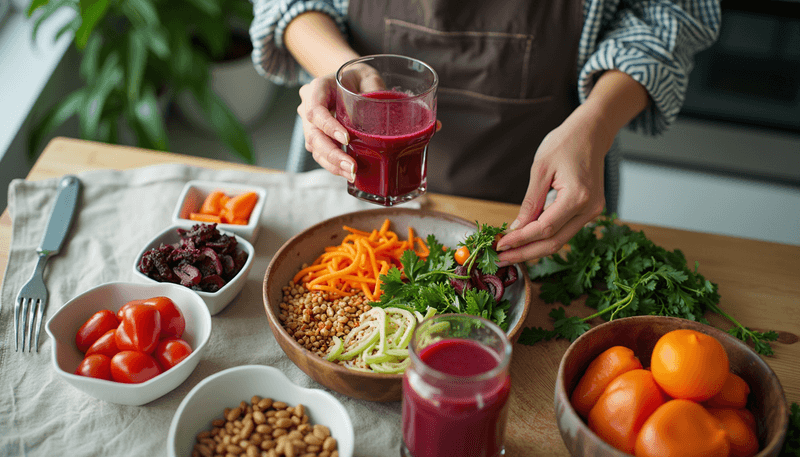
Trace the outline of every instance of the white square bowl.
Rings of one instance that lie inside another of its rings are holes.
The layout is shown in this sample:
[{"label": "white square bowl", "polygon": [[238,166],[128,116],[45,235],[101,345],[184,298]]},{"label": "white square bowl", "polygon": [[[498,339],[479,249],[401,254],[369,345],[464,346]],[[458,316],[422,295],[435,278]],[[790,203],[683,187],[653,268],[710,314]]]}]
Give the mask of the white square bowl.
[{"label": "white square bowl", "polygon": [[[217,228],[220,233],[235,237],[239,248],[247,253],[247,259],[244,265],[237,275],[216,292],[210,292],[191,290],[205,302],[211,315],[215,315],[222,311],[241,291],[245,285],[248,273],[252,267],[255,255],[255,249],[249,241],[233,233],[222,230],[218,224]],[[187,229],[187,227],[179,224],[167,228],[157,235],[138,253],[133,264],[134,279],[139,282],[160,284],[161,283],[143,273],[138,268],[141,259],[145,252],[158,248],[163,244],[174,244],[180,242],[180,235],[177,229]],[[181,286],[189,290],[189,288]]]},{"label": "white square bowl", "polygon": [[[211,333],[212,323],[208,309],[200,297],[189,289],[175,284],[165,283],[139,284],[122,282],[112,282],[95,287],[73,298],[58,310],[47,322],[46,331],[53,342],[52,361],[54,369],[60,377],[76,388],[98,399],[113,403],[128,405],[143,405],[168,393],[187,379],[202,358]],[[122,305],[132,300],[151,298],[163,295],[171,299],[180,310],[186,323],[183,338],[192,348],[192,353],[177,365],[152,379],[139,384],[127,384],[73,374],[85,355],[76,347],[75,338],[78,330],[86,320],[99,310],[108,309],[116,313]]]},{"label": "white square bowl", "polygon": [[224,408],[235,408],[242,401],[249,402],[254,395],[284,402],[293,407],[302,403],[312,424],[321,424],[329,427],[332,437],[336,439],[340,457],[352,457],[354,450],[354,431],[348,412],[338,400],[326,391],[301,387],[291,382],[281,370],[270,366],[256,365],[246,365],[227,369],[205,378],[190,391],[178,407],[170,425],[167,442],[167,452],[170,457],[191,456],[197,434],[205,430],[211,430],[211,421],[222,417]]},{"label": "white square bowl", "polygon": [[251,214],[247,225],[226,224],[222,223],[218,224],[218,229],[237,234],[252,243],[257,238],[260,226],[260,218],[266,201],[266,190],[260,187],[233,183],[194,180],[186,183],[179,198],[172,218],[175,225],[190,226],[199,222],[189,219],[190,213],[199,211],[208,195],[215,191],[219,190],[232,197],[248,192],[255,192],[258,196],[258,200]]}]

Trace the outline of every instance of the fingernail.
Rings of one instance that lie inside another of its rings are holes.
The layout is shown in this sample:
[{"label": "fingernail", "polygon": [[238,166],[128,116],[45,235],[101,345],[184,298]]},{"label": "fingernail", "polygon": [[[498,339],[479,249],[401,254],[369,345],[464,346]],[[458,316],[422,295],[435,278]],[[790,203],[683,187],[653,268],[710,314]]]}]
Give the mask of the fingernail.
[{"label": "fingernail", "polygon": [[338,142],[339,142],[344,145],[348,144],[348,137],[346,133],[341,131],[335,131],[334,136]]},{"label": "fingernail", "polygon": [[509,227],[509,231],[512,231],[516,229],[521,225],[520,221],[515,219],[511,224]]},{"label": "fingernail", "polygon": [[340,167],[347,173],[349,177],[347,178],[349,182],[353,183],[355,179],[354,166],[354,164],[348,161],[341,161],[340,163]]}]

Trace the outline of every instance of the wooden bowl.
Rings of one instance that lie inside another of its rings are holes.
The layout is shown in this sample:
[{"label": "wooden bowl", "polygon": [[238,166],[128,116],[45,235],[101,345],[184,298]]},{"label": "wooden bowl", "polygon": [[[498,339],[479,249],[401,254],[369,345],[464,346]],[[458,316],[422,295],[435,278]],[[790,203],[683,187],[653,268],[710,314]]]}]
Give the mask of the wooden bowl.
[{"label": "wooden bowl", "polygon": [[[337,392],[355,398],[376,401],[400,401],[402,388],[402,374],[385,374],[355,371],[325,360],[302,346],[285,330],[278,317],[283,297],[283,287],[287,285],[304,263],[310,264],[323,252],[325,247],[339,245],[347,233],[343,226],[369,231],[380,227],[386,218],[392,220],[392,230],[399,234],[407,234],[408,227],[412,227],[417,235],[425,238],[432,233],[444,246],[455,247],[457,243],[476,230],[476,223],[451,215],[437,212],[400,208],[387,208],[354,212],[332,218],[315,225],[291,238],[278,250],[267,268],[263,288],[263,298],[269,324],[276,340],[287,355],[296,365],[317,382]],[[517,265],[519,280],[507,289],[505,296],[512,303],[509,315],[510,322],[508,334],[512,342],[518,337],[529,309],[532,292],[530,279],[523,265]]]},{"label": "wooden bowl", "polygon": [[590,362],[608,348],[619,345],[632,349],[644,367],[650,367],[650,355],[658,339],[670,331],[678,329],[692,329],[714,337],[724,346],[729,358],[731,371],[744,379],[751,388],[747,406],[756,418],[760,452],[756,455],[762,457],[779,455],[788,428],[788,409],[783,389],[775,373],[763,359],[743,342],[716,328],[685,319],[657,316],[638,316],[619,319],[599,325],[582,335],[571,344],[562,358],[558,371],[555,390],[555,407],[557,423],[566,447],[573,456],[629,456],[605,442],[591,431],[572,406],[569,400],[571,394]]}]

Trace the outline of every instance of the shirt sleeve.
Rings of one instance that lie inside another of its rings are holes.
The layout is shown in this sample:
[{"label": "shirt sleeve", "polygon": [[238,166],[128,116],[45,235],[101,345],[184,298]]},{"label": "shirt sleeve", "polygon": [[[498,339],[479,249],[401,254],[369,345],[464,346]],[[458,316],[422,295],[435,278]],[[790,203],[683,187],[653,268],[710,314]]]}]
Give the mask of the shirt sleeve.
[{"label": "shirt sleeve", "polygon": [[676,0],[672,1],[646,0],[587,0],[585,4],[585,15],[586,23],[582,32],[579,59],[579,94],[581,102],[585,101],[598,76],[605,70],[616,69],[626,73],[645,87],[651,98],[650,106],[629,124],[631,129],[653,135],[663,132],[676,118],[683,104],[689,75],[693,65],[695,54],[709,47],[718,37],[720,25],[720,0]]},{"label": "shirt sleeve", "polygon": [[252,59],[257,72],[275,83],[281,85],[291,86],[303,84],[312,80],[312,76],[298,64],[286,47],[283,41],[283,35],[288,24],[297,16],[307,11],[317,11],[325,13],[331,16],[343,34],[346,34],[346,0],[253,0],[254,18],[249,31],[253,46]]}]

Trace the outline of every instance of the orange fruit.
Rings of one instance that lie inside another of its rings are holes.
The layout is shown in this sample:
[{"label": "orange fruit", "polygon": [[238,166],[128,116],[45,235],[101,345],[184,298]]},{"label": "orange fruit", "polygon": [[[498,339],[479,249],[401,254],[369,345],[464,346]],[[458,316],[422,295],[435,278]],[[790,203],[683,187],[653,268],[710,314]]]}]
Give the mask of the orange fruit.
[{"label": "orange fruit", "polygon": [[650,415],[642,426],[635,442],[635,457],[727,457],[731,451],[727,433],[719,421],[701,405],[693,401],[681,399],[674,399],[663,404]]},{"label": "orange fruit", "polygon": [[758,453],[759,449],[759,445],[755,430],[742,415],[738,409],[724,408],[709,408],[708,412],[713,416],[719,420],[722,426],[727,432],[730,445],[730,456],[735,457],[750,457]]},{"label": "orange fruit", "polygon": [[582,417],[586,418],[589,412],[610,382],[622,373],[635,369],[641,369],[642,365],[632,350],[623,346],[615,346],[606,350],[596,357],[589,365],[571,395],[571,404]]},{"label": "orange fruit", "polygon": [[720,392],[706,401],[705,406],[711,408],[727,408],[740,409],[746,406],[748,396],[750,392],[750,386],[740,377],[733,373],[729,373]]},{"label": "orange fruit", "polygon": [[677,399],[685,399],[700,402],[707,400],[721,391],[730,371],[728,356],[722,344],[713,337],[697,331],[688,329],[679,329],[667,333],[658,340],[651,355],[651,371],[657,383],[670,396]]},{"label": "orange fruit", "polygon": [[621,374],[611,381],[590,411],[588,417],[588,424],[591,430],[607,443],[627,453],[633,452],[638,433],[646,419],[660,406],[667,400],[663,393],[654,380],[651,372],[643,369],[634,369]]}]

